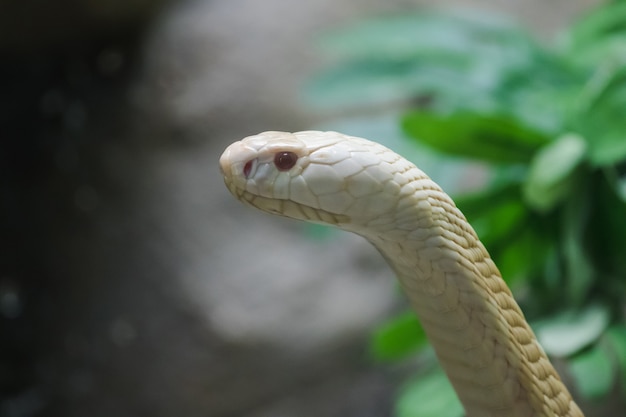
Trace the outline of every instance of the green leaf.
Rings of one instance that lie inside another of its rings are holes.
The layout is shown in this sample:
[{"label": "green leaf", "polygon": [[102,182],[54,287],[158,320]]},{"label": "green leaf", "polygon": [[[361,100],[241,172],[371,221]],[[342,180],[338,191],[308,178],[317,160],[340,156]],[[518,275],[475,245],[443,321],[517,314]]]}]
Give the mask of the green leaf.
[{"label": "green leaf", "polygon": [[614,164],[626,160],[626,134],[621,127],[615,127],[607,126],[607,131],[599,133],[596,137],[597,139],[594,145],[591,146],[590,153],[590,161],[597,166],[605,166]]},{"label": "green leaf", "polygon": [[474,228],[484,244],[488,247],[503,243],[511,238],[523,222],[526,215],[526,210],[521,200],[519,184],[509,184],[499,185],[473,194],[460,196],[455,198],[456,205],[463,212]]},{"label": "green leaf", "polygon": [[574,379],[579,393],[586,399],[595,400],[605,397],[609,394],[613,386],[614,378],[613,364],[610,358],[604,350],[597,346],[595,346],[590,349],[574,357],[570,361],[570,366],[569,371]]},{"label": "green leaf", "polygon": [[520,192],[519,181],[515,178],[506,178],[488,188],[483,189],[473,193],[456,196],[454,199],[457,206],[470,221],[483,217],[489,217],[488,212],[492,209],[494,205],[507,204],[513,201],[520,201]]},{"label": "green leaf", "polygon": [[554,64],[544,64],[538,61],[534,66],[514,77],[509,78],[495,93],[499,111],[514,115],[521,123],[545,133],[551,137],[555,136],[561,132],[567,124],[571,112],[572,102],[578,96],[580,87],[579,76]]},{"label": "green leaf", "polygon": [[561,289],[567,300],[574,305],[582,305],[593,284],[596,272],[593,263],[585,245],[585,230],[591,205],[591,196],[588,190],[589,178],[583,178],[576,191],[570,194],[560,216],[562,223],[560,241],[560,248],[564,257],[564,273],[566,277],[566,287]]},{"label": "green leaf", "polygon": [[621,377],[623,387],[626,380],[626,325],[622,324],[611,326],[607,332],[607,340],[615,358],[618,362],[620,367]]},{"label": "green leaf", "polygon": [[[626,202],[619,193],[619,183],[612,184],[602,175],[594,175],[593,180],[593,185],[590,189],[589,201],[591,206],[587,219],[584,236],[585,248],[592,258],[596,270],[609,277],[614,276],[622,282],[626,276],[626,228]],[[611,293],[616,295],[611,283],[606,281],[603,286]]]},{"label": "green leaf", "polygon": [[494,259],[505,281],[511,285],[525,279],[527,280],[536,276],[541,272],[547,260],[554,253],[553,242],[546,237],[531,223],[526,222],[523,228],[507,242],[502,242],[500,246],[491,251]]},{"label": "green leaf", "polygon": [[565,35],[565,42],[570,54],[574,55],[581,53],[583,49],[596,47],[600,41],[617,36],[626,34],[626,3],[622,2],[614,2],[614,3],[604,4],[592,12],[587,14],[572,26]]},{"label": "green leaf", "polygon": [[543,271],[546,258],[554,252],[553,246],[550,238],[542,223],[538,222],[536,216],[525,207],[521,198],[521,190],[517,179],[508,179],[503,183],[476,194],[462,196],[455,198],[457,205],[466,216],[495,261],[504,279],[511,285],[522,279],[527,279],[535,276]]},{"label": "green leaf", "polygon": [[607,179],[611,184],[616,196],[624,203],[626,203],[626,174],[620,174],[618,169],[613,168],[611,169],[606,169],[605,172],[607,176]]},{"label": "green leaf", "polygon": [[485,76],[478,73],[474,75],[465,57],[443,56],[435,58],[424,56],[417,58],[397,58],[386,61],[380,57],[350,61],[334,67],[315,77],[305,88],[304,95],[308,102],[319,108],[331,109],[355,107],[359,109],[370,107],[406,105],[417,102],[422,106],[449,109],[457,109],[462,102],[463,107],[486,111],[494,107],[494,99],[487,93],[493,89],[494,79],[485,80]]},{"label": "green leaf", "polygon": [[375,359],[383,361],[397,360],[408,356],[415,353],[427,344],[427,340],[426,335],[415,314],[410,311],[396,317],[392,320],[376,329],[370,340],[370,350]]},{"label": "green leaf", "polygon": [[447,116],[431,113],[415,111],[405,115],[402,121],[402,126],[406,133],[424,143],[442,152],[452,155],[474,158],[496,163],[526,163],[537,149],[548,142],[548,138],[542,134],[520,124],[517,120],[505,115],[488,115],[469,112],[458,112]]},{"label": "green leaf", "polygon": [[600,305],[591,305],[579,311],[566,311],[551,318],[535,323],[535,328],[537,337],[547,354],[557,357],[567,357],[579,351],[585,347],[595,342],[608,326],[610,318],[609,309]]},{"label": "green leaf", "polygon": [[568,57],[573,67],[577,67],[585,71],[592,71],[599,66],[608,65],[613,65],[622,62],[625,56],[626,48],[626,33],[619,36],[613,36],[602,39],[598,39],[594,42],[586,45],[578,45],[576,49],[568,52]]},{"label": "green leaf", "polygon": [[[606,166],[626,159],[626,135],[623,128],[623,121],[626,116],[626,32],[622,37],[621,49],[617,53],[616,58],[602,57],[591,57],[592,66],[589,70],[590,74],[581,86],[579,93],[572,101],[571,120],[569,127],[580,134],[586,139],[589,150],[589,160],[593,166]],[[597,45],[591,49],[597,51]]]},{"label": "green leaf", "polygon": [[395,416],[400,417],[459,417],[463,416],[463,408],[452,386],[444,372],[438,367],[437,369],[413,379],[405,386],[401,390],[396,403]]},{"label": "green leaf", "polygon": [[322,40],[322,47],[331,54],[346,59],[356,59],[375,56],[387,59],[419,55],[444,55],[457,54],[472,57],[477,54],[504,54],[509,58],[517,59],[524,54],[520,53],[522,46],[533,43],[528,33],[510,20],[501,16],[490,15],[484,12],[478,13],[441,13],[420,11],[416,13],[382,17],[360,22],[340,31],[327,34]]},{"label": "green leaf", "polygon": [[626,177],[622,177],[617,180],[615,186],[616,195],[620,198],[622,202],[626,203]]},{"label": "green leaf", "polygon": [[[620,63],[611,65],[603,64],[593,75],[582,91],[576,103],[578,104],[572,126],[586,138],[589,149],[589,160],[593,166],[606,166],[626,160],[626,135],[623,128],[623,122],[626,117],[626,59]],[[626,48],[623,55],[626,56]]]},{"label": "green leaf", "polygon": [[564,198],[576,184],[574,172],[584,159],[587,147],[583,138],[574,134],[568,134],[562,136],[539,151],[531,161],[528,177],[523,188],[525,200],[530,206],[540,211],[547,211],[552,208]]},{"label": "green leaf", "polygon": [[[414,14],[370,20],[325,37],[322,44],[329,55],[337,57],[335,65],[315,77],[305,90],[305,96],[315,105],[330,108],[353,106],[360,107],[427,99],[439,108],[451,110],[460,107],[486,111],[497,108],[494,92],[508,84],[508,78],[523,74],[518,80],[543,80],[543,77],[528,77],[529,69],[545,54],[534,40],[523,29],[501,18],[486,17],[485,13],[456,15],[421,12]],[[547,86],[560,85],[561,76],[546,84],[542,84],[538,91],[545,91]],[[527,81],[520,89],[529,90]],[[547,110],[558,106],[550,105]]]},{"label": "green leaf", "polygon": [[346,63],[328,70],[314,78],[305,89],[305,96],[311,104],[319,108],[333,109],[352,106],[377,105],[411,100],[412,98],[430,94],[455,76],[449,68],[441,68],[441,71],[432,71],[432,64],[419,64],[410,60],[397,59],[393,60],[386,60],[379,58],[366,60],[358,60]]}]

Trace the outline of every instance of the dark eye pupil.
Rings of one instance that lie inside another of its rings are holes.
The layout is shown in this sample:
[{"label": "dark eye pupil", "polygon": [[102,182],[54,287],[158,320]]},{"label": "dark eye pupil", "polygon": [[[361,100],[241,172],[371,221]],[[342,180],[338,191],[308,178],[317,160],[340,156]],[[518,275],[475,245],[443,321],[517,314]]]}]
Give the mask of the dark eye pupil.
[{"label": "dark eye pupil", "polygon": [[286,171],[292,168],[296,164],[298,157],[295,153],[291,152],[279,152],[275,154],[274,161],[275,165],[278,169],[282,171]]}]

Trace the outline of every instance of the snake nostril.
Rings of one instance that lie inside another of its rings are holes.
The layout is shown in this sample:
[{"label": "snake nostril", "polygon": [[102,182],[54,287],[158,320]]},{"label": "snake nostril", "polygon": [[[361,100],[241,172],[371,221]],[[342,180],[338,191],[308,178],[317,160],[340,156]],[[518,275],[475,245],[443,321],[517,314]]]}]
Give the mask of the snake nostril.
[{"label": "snake nostril", "polygon": [[284,151],[286,152],[280,152],[276,153],[274,159],[274,163],[277,168],[282,171],[286,171],[292,168],[296,164],[298,156],[293,152]]},{"label": "snake nostril", "polygon": [[253,161],[251,160],[246,162],[243,169],[243,173],[246,178],[249,178],[250,174],[252,170],[253,165]]}]

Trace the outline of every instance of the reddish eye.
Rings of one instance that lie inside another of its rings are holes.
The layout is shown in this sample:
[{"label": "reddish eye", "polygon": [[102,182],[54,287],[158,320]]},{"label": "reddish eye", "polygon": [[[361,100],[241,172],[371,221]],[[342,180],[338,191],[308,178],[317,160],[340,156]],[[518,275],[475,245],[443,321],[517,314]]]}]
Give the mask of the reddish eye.
[{"label": "reddish eye", "polygon": [[279,152],[275,154],[274,161],[275,166],[281,171],[286,171],[292,168],[296,164],[298,157],[295,153],[291,152]]},{"label": "reddish eye", "polygon": [[244,176],[247,178],[248,178],[251,172],[253,164],[253,161],[249,161],[244,165],[243,172]]}]

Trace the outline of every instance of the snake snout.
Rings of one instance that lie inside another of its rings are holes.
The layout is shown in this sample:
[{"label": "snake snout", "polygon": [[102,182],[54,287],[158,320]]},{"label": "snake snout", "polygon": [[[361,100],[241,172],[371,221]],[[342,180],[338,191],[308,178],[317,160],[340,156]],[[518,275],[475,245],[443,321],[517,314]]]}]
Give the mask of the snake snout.
[{"label": "snake snout", "polygon": [[226,183],[235,184],[239,187],[243,186],[247,179],[255,174],[258,163],[257,159],[251,150],[244,145],[241,141],[229,145],[219,158],[219,167]]}]

